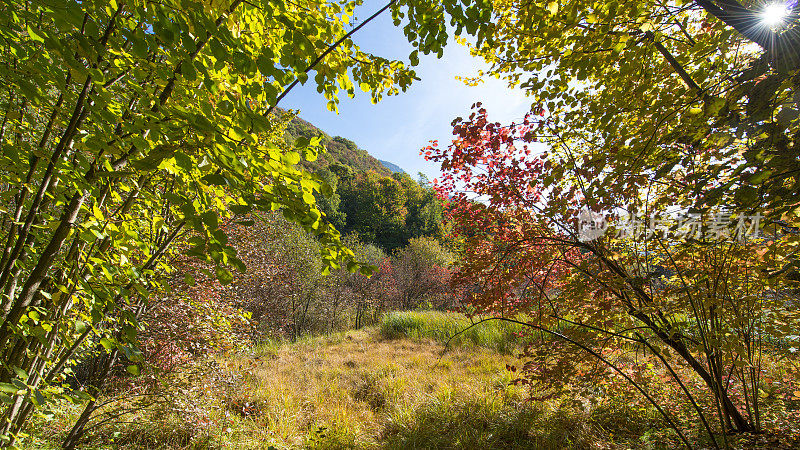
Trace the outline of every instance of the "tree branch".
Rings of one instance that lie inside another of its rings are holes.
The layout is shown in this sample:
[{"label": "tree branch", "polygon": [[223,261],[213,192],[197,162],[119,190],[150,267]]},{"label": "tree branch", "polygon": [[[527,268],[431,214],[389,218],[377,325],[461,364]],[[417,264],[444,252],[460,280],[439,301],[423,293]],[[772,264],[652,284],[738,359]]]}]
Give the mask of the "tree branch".
[{"label": "tree branch", "polygon": [[[349,32],[333,44],[331,45],[310,64],[303,72],[307,73],[311,70],[325,58],[329,54],[339,46],[343,42],[349,38],[364,26],[386,10],[396,2],[396,0],[390,0],[387,4]],[[275,109],[280,101],[300,82],[299,78],[296,78],[289,87],[282,92],[277,98],[274,104],[269,107],[264,115],[267,116]]]}]

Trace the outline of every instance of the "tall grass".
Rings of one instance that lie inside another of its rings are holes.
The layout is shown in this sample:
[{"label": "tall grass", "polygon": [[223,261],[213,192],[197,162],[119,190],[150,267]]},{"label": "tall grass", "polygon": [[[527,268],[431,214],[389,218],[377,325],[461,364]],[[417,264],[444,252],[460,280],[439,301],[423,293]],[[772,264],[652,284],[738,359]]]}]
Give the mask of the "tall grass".
[{"label": "tall grass", "polygon": [[382,337],[387,339],[408,338],[415,340],[433,340],[442,344],[448,343],[452,346],[478,346],[506,354],[510,354],[519,350],[526,341],[527,328],[521,325],[498,320],[491,320],[473,326],[473,321],[461,314],[436,311],[397,311],[384,314],[382,318],[379,329]]},{"label": "tall grass", "polygon": [[497,396],[477,396],[471,398],[467,395],[450,392],[441,392],[412,409],[396,411],[391,417],[383,431],[383,448],[392,450],[411,449],[535,449],[539,450],[572,448],[581,449],[592,448],[597,441],[595,431],[587,421],[587,415],[575,409],[551,408],[546,404],[519,403]]},{"label": "tall grass", "polygon": [[[116,421],[90,431],[80,448],[154,448],[287,449],[515,449],[670,448],[677,442],[654,412],[631,402],[626,389],[591,400],[571,395],[544,401],[530,401],[528,388],[511,383],[514,376],[505,366],[519,361],[513,356],[499,354],[492,349],[511,349],[520,344],[519,328],[499,321],[486,322],[456,338],[451,350],[442,356],[440,344],[470,324],[462,315],[430,312],[387,314],[380,326],[329,335],[302,338],[295,342],[267,341],[247,352],[232,352],[202,364],[211,368],[206,375],[190,379],[175,373],[176,381],[163,384],[170,401],[123,415]],[[56,449],[80,409],[65,406],[56,409],[54,419],[38,418],[21,442],[23,448]]]}]

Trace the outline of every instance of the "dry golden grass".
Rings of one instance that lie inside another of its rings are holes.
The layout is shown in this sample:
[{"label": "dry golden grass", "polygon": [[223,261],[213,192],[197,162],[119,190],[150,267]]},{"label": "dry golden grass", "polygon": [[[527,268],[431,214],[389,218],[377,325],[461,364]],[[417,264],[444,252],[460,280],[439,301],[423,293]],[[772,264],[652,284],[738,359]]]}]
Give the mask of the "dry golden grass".
[{"label": "dry golden grass", "polygon": [[[442,313],[411,312],[388,315],[379,326],[327,336],[304,338],[294,343],[267,342],[240,353],[219,356],[212,360],[198,361],[176,373],[165,375],[155,390],[162,399],[89,431],[83,448],[203,448],[258,449],[276,448],[363,449],[446,449],[677,448],[681,444],[660,415],[625,384],[608,385],[605,394],[592,398],[569,394],[546,401],[531,401],[525,388],[514,386],[506,364],[520,364],[510,353],[519,346],[513,330],[493,322],[473,330],[445,351],[443,344],[453,331],[464,327],[465,319]],[[62,404],[49,422],[39,417],[20,444],[29,448],[57,448],[81,408]],[[133,400],[124,398],[99,412],[112,414],[121,407],[132,407]],[[733,448],[749,448],[745,441],[737,438]],[[700,429],[690,429],[694,438],[703,438]],[[692,416],[686,416],[684,426],[692,427]]]},{"label": "dry golden grass", "polygon": [[[385,339],[376,327],[329,336],[310,338],[294,344],[265,344],[246,352],[220,357],[211,363],[215,370],[204,378],[181,382],[177,376],[164,386],[172,390],[172,401],[124,416],[118,422],[93,430],[86,438],[86,448],[269,448],[392,448],[597,448],[598,437],[588,424],[588,413],[576,409],[526,401],[525,389],[508,385],[512,378],[505,365],[515,358],[476,346],[450,348],[445,353],[442,344],[425,339]],[[55,448],[78,410],[66,408],[51,422],[36,421],[32,437],[22,441],[31,448]]]},{"label": "dry golden grass", "polygon": [[374,447],[386,439],[392,424],[407,422],[411,414],[422,406],[436,401],[451,400],[455,397],[487,399],[492,402],[521,401],[524,394],[521,390],[507,385],[511,378],[504,365],[512,359],[481,348],[458,348],[442,353],[442,346],[432,342],[416,342],[404,339],[383,340],[371,329],[349,332],[331,337],[314,339],[297,344],[263,348],[253,354],[221,359],[219,365],[228,370],[245,370],[248,374],[245,385],[229,393],[237,404],[249,402],[260,412],[253,420],[263,426],[262,439],[281,445],[298,445]]}]

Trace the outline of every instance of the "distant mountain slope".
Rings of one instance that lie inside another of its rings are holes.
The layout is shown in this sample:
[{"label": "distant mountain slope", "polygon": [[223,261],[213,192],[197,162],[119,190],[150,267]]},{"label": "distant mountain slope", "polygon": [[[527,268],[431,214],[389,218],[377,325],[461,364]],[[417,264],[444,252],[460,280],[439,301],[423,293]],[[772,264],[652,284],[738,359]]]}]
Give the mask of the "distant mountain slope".
[{"label": "distant mountain slope", "polygon": [[395,173],[405,173],[405,172],[402,168],[395,164],[388,161],[382,160],[377,160],[381,163],[392,172]]},{"label": "distant mountain slope", "polygon": [[357,171],[373,171],[385,176],[391,175],[395,168],[403,170],[390,163],[394,167],[389,167],[377,159],[348,139],[338,136],[332,137],[309,122],[295,116],[286,128],[286,140],[292,142],[299,136],[310,138],[322,135],[322,142],[328,152],[320,154],[316,162],[304,163],[312,170],[324,168],[336,162],[348,165]]}]

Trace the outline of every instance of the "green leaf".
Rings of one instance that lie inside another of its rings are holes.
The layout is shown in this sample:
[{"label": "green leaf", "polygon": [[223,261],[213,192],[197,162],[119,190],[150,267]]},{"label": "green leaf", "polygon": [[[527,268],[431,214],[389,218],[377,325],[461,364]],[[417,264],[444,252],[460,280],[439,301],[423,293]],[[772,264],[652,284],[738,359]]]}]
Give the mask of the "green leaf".
[{"label": "green leaf", "polygon": [[45,42],[43,36],[39,34],[33,29],[28,25],[27,27],[27,31],[30,38],[34,41],[43,43]]},{"label": "green leaf", "polygon": [[233,280],[233,276],[230,271],[223,267],[217,266],[215,270],[216,272],[216,276],[220,283],[224,285],[230,284]]},{"label": "green leaf", "polygon": [[206,183],[213,186],[224,186],[228,185],[227,179],[223,175],[219,174],[208,174],[201,178]]},{"label": "green leaf", "polygon": [[[419,64],[419,60],[418,51],[414,49],[409,56],[409,59],[412,66],[416,66]],[[363,85],[362,88],[363,90]]]},{"label": "green leaf", "polygon": [[13,370],[17,376],[21,379],[28,379],[29,375],[26,371],[21,368],[15,366],[14,365]]},{"label": "green leaf", "polygon": [[107,350],[111,350],[115,347],[115,343],[111,340],[107,338],[103,338],[100,340],[100,344]]},{"label": "green leaf", "polygon": [[295,165],[299,163],[301,159],[300,154],[296,152],[292,151],[288,152],[287,152],[282,155],[282,159],[289,165]]},{"label": "green leaf", "polygon": [[269,77],[273,76],[275,72],[275,67],[273,62],[271,58],[266,56],[262,54],[257,59],[257,66],[262,75]]},{"label": "green leaf", "polygon": [[216,211],[207,211],[201,214],[201,218],[203,222],[209,229],[214,230],[218,228],[219,222],[219,218]]},{"label": "green leaf", "polygon": [[304,136],[298,136],[295,141],[295,146],[300,148],[309,146],[310,140],[310,139]]},{"label": "green leaf", "polygon": [[161,146],[152,150],[148,155],[141,159],[132,161],[132,165],[136,168],[143,171],[152,171],[156,170],[165,158],[170,157],[174,154],[174,149],[165,146]]},{"label": "green leaf", "polygon": [[2,392],[14,395],[18,395],[23,393],[25,391],[12,384],[0,382],[0,392]]},{"label": "green leaf", "polygon": [[37,389],[33,391],[35,402],[35,403],[38,407],[42,407],[46,404],[46,400],[39,389]]},{"label": "green leaf", "polygon": [[717,116],[726,104],[726,100],[724,98],[716,97],[707,97],[704,102],[704,111],[706,115],[711,116]]},{"label": "green leaf", "polygon": [[225,115],[229,115],[233,110],[233,103],[228,100],[224,100],[220,102],[219,102],[217,106],[217,111]]}]

